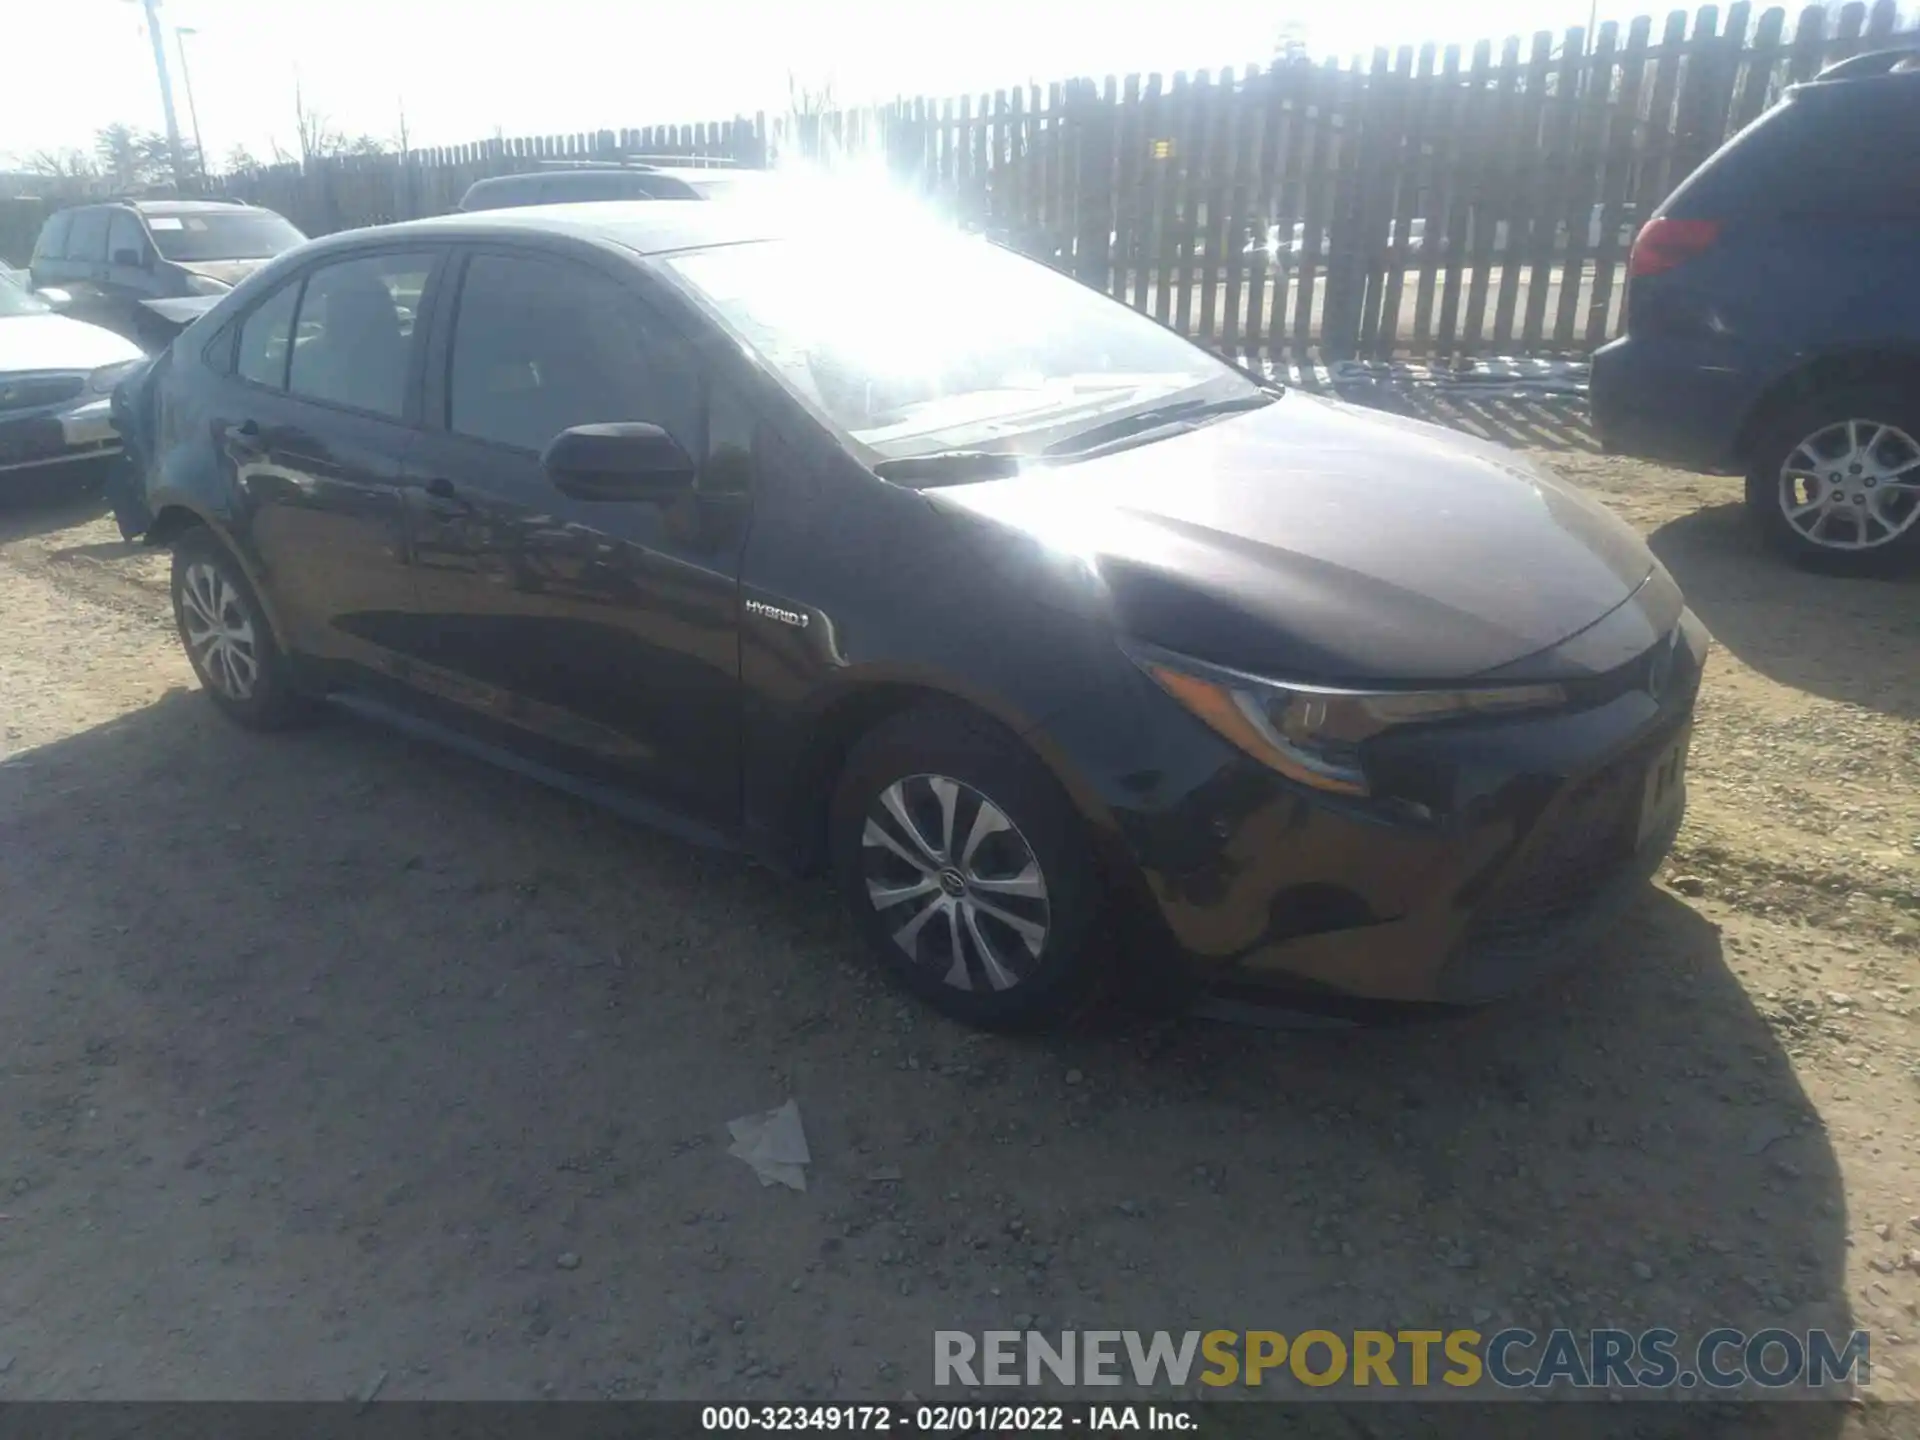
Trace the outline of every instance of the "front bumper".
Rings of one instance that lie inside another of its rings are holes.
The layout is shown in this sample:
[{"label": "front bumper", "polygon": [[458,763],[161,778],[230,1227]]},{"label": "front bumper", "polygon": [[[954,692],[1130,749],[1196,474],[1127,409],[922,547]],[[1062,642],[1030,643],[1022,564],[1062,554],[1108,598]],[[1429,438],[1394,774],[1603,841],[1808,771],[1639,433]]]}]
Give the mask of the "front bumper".
[{"label": "front bumper", "polygon": [[110,401],[105,397],[91,397],[66,407],[20,415],[0,415],[0,478],[14,472],[39,472],[57,466],[110,456],[120,451],[120,439],[110,417]]},{"label": "front bumper", "polygon": [[[1161,735],[1158,763],[1118,774],[1110,845],[1164,939],[1185,989],[1232,1001],[1345,1011],[1414,1004],[1474,1005],[1528,986],[1579,960],[1595,928],[1640,892],[1674,840],[1684,802],[1684,762],[1707,636],[1691,612],[1680,612],[1677,645],[1658,697],[1641,685],[1652,651],[1594,678],[1618,693],[1567,713],[1398,735],[1382,763],[1425,793],[1439,819],[1417,823],[1299,787],[1225,745],[1173,707],[1138,729]],[[1664,788],[1649,779],[1657,766],[1668,774]]]}]

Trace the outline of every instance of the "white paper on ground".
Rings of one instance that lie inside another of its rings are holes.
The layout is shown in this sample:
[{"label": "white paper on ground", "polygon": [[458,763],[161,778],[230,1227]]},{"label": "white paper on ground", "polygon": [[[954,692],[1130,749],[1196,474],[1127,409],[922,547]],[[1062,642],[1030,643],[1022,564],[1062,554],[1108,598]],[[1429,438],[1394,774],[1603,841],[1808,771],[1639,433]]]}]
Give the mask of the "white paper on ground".
[{"label": "white paper on ground", "polygon": [[754,1168],[763,1186],[779,1183],[798,1191],[806,1190],[805,1166],[810,1163],[810,1156],[796,1102],[790,1098],[781,1106],[765,1113],[745,1116],[729,1121],[728,1128],[733,1140],[728,1153],[744,1160]]}]

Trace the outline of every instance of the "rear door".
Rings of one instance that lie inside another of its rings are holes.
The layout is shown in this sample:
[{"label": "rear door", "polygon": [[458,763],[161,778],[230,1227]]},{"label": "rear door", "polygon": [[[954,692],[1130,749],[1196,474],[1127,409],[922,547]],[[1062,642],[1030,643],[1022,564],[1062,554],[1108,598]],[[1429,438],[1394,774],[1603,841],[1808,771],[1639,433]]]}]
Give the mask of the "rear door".
[{"label": "rear door", "polygon": [[391,678],[400,667],[396,657],[415,610],[400,482],[419,411],[421,317],[431,303],[444,251],[417,245],[356,252],[312,267],[264,296],[242,320],[216,426],[245,514],[246,539],[292,647],[336,683],[351,685]]}]

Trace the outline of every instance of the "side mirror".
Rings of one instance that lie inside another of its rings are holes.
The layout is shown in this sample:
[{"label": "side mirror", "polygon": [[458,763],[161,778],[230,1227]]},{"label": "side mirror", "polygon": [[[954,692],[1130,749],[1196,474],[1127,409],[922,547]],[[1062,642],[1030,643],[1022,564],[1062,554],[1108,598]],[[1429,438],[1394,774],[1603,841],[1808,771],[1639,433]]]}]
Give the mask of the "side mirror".
[{"label": "side mirror", "polygon": [[145,268],[146,264],[144,252],[133,248],[116,249],[112,254],[110,263],[115,267],[132,268]]},{"label": "side mirror", "polygon": [[578,499],[601,501],[635,501],[666,500],[693,488],[697,467],[684,448],[657,424],[630,422],[582,425],[565,430],[551,441],[542,456],[543,467],[558,491]]},{"label": "side mirror", "polygon": [[38,299],[56,311],[68,308],[72,303],[72,296],[67,290],[56,287],[42,287],[33,292]]}]

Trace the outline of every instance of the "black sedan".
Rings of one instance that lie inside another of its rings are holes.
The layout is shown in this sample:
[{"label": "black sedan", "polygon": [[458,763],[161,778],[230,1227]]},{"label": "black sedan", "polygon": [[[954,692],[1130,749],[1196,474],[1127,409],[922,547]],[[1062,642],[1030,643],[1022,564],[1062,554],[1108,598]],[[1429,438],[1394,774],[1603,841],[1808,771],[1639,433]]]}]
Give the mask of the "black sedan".
[{"label": "black sedan", "polygon": [[1691,712],[1708,641],[1670,578],[1626,525],[1513,454],[1437,430],[1268,386],[1046,267],[961,235],[794,228],[744,207],[650,202],[527,209],[356,232],[302,247],[238,286],[121,393],[117,411],[145,474],[149,541],[171,545],[178,631],[213,703],[244,725],[277,727],[328,696],[704,840],[741,847],[796,871],[831,869],[881,965],[937,1007],[976,1023],[1010,1025],[1055,1018],[1124,967],[1214,1003],[1480,1002],[1575,954],[1568,933],[1644,881],[1679,825]]}]

